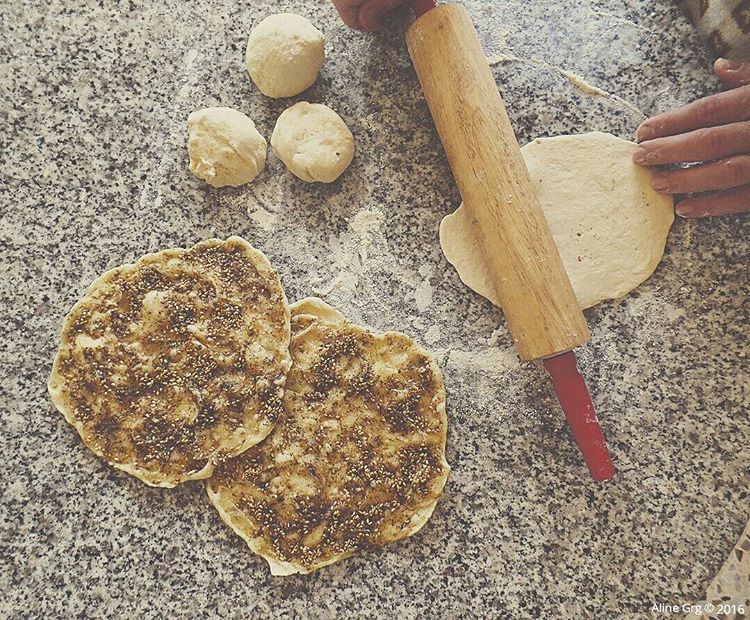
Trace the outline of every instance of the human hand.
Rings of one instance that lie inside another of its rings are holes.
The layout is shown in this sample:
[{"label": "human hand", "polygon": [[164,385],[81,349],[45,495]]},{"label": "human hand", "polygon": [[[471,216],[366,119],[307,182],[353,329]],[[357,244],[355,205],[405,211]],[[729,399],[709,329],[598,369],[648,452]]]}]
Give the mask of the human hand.
[{"label": "human hand", "polygon": [[404,3],[407,0],[332,0],[334,5],[345,24],[352,28],[360,30],[373,31],[379,29],[381,25],[380,18],[386,13],[397,6]]},{"label": "human hand", "polygon": [[634,163],[647,166],[688,162],[707,162],[690,168],[659,171],[653,175],[652,184],[657,191],[670,194],[678,194],[719,190],[715,193],[686,198],[676,204],[676,212],[683,217],[693,218],[750,211],[750,63],[742,64],[719,58],[713,66],[717,78],[734,89],[701,99],[682,107],[647,119],[637,129],[636,138],[640,145],[633,155]]}]

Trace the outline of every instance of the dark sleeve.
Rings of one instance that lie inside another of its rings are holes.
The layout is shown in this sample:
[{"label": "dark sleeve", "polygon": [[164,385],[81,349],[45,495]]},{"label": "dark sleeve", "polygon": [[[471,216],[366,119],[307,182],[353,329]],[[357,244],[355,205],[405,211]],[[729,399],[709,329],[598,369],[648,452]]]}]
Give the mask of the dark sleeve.
[{"label": "dark sleeve", "polygon": [[717,57],[723,57],[745,62],[750,60],[750,0],[679,0],[678,5],[695,26]]}]

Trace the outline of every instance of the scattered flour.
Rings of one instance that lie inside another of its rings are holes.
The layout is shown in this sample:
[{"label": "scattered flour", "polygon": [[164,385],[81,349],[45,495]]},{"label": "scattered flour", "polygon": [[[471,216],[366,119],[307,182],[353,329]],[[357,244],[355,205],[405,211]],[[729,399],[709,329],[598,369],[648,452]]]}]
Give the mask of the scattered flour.
[{"label": "scattered flour", "polygon": [[271,232],[276,224],[277,217],[277,213],[265,209],[256,202],[255,201],[252,210],[248,207],[247,215],[255,222],[266,232]]},{"label": "scattered flour", "polygon": [[181,80],[182,84],[172,105],[172,115],[169,121],[167,133],[158,134],[158,147],[161,151],[161,156],[158,163],[148,175],[142,189],[139,201],[141,212],[150,204],[155,204],[158,209],[161,203],[161,192],[160,185],[168,175],[169,168],[174,164],[174,153],[179,142],[184,141],[184,127],[188,114],[191,101],[190,92],[198,81],[199,77],[197,65],[201,55],[197,49],[190,49],[184,56]]},{"label": "scattered flour", "polygon": [[617,95],[608,92],[591,84],[578,74],[554,65],[543,60],[532,58],[522,58],[510,53],[496,53],[489,56],[488,59],[490,66],[512,62],[526,62],[545,67],[557,72],[568,80],[576,89],[585,94],[607,98],[615,101],[631,111],[635,112],[642,117],[646,119],[646,115],[635,105]]},{"label": "scattered flour", "polygon": [[492,347],[496,346],[499,341],[500,336],[507,333],[507,328],[500,328],[492,331],[491,335],[487,339],[487,346]]},{"label": "scattered flour", "polygon": [[433,298],[433,289],[430,283],[430,279],[433,271],[432,267],[428,265],[424,265],[419,268],[419,273],[424,279],[417,287],[415,294],[415,301],[417,309],[421,312],[427,309],[432,304]]},{"label": "scattered flour", "polygon": [[489,374],[496,374],[503,373],[509,370],[520,368],[520,364],[519,359],[514,349],[501,349],[494,347],[484,349],[467,351],[456,349],[449,349],[446,364],[449,367],[478,371]]},{"label": "scattered flour", "polygon": [[316,275],[311,277],[310,282],[316,295],[325,297],[336,291],[344,293],[353,293],[359,281],[359,277],[363,270],[359,255],[356,248],[357,243],[350,231],[346,231],[339,236],[330,236],[328,243],[328,258],[330,262],[338,271],[337,275],[325,285],[323,279]]},{"label": "scattered flour", "polygon": [[362,209],[349,222],[349,228],[338,236],[331,236],[328,243],[329,249],[328,259],[339,272],[326,285],[324,279],[316,274],[312,275],[309,281],[315,294],[324,297],[336,292],[340,295],[351,295],[360,282],[360,276],[377,265],[379,260],[369,255],[369,250],[372,245],[374,237],[380,233],[383,216],[382,212],[376,209]]},{"label": "scattered flour", "polygon": [[372,243],[373,234],[380,231],[380,227],[383,220],[383,213],[377,209],[368,210],[364,209],[356,214],[349,223],[351,229],[359,238],[361,243],[359,248],[359,252],[362,262],[366,261],[368,257],[368,251]]},{"label": "scattered flour", "polygon": [[440,328],[438,324],[433,324],[427,331],[425,334],[425,341],[431,346],[441,338],[441,332]]},{"label": "scattered flour", "polygon": [[578,90],[583,93],[608,98],[618,102],[628,109],[635,112],[646,119],[646,116],[638,107],[617,95],[605,91],[589,83],[576,73],[556,67],[554,68],[563,76]]},{"label": "scattered flour", "polygon": [[[502,402],[503,396],[497,391],[504,389],[500,386],[517,381],[516,373],[522,370],[515,349],[507,348],[490,347],[476,350],[464,350],[451,348],[445,349],[432,349],[448,378],[448,383],[453,383],[455,389],[461,389],[460,384],[469,385],[477,406],[496,408]],[[457,378],[460,385],[454,384]]]},{"label": "scattered flour", "polygon": [[594,9],[590,5],[588,9],[591,14],[599,18],[601,18],[607,21],[649,33],[655,36],[662,37],[664,33],[657,32],[653,30],[627,19],[619,17],[615,15]]}]

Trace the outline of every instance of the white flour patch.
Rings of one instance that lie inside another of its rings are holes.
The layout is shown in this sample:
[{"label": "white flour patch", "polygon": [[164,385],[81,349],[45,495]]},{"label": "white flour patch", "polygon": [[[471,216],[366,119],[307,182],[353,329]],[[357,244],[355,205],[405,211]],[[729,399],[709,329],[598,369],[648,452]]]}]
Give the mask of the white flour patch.
[{"label": "white flour patch", "polygon": [[433,298],[433,289],[430,283],[430,279],[433,270],[431,266],[427,265],[422,265],[419,270],[419,274],[425,279],[417,286],[415,293],[415,301],[417,309],[421,312],[427,309],[432,304]]},{"label": "white flour patch", "polygon": [[361,243],[359,249],[360,258],[364,264],[368,257],[368,251],[372,243],[373,234],[380,231],[380,226],[383,220],[383,216],[382,212],[376,209],[369,210],[363,209],[356,214],[349,223],[351,229],[359,238]]},{"label": "white flour patch", "polygon": [[500,336],[508,332],[506,328],[500,328],[492,331],[491,335],[487,339],[487,346],[492,347],[496,346],[498,344]]},{"label": "white flour patch", "polygon": [[362,273],[362,265],[359,258],[354,237],[348,230],[338,236],[330,236],[328,243],[328,256],[330,263],[334,265],[338,272],[334,278],[324,285],[322,279],[316,276],[311,277],[310,283],[320,285],[319,287],[313,286],[313,292],[320,296],[326,296],[336,291],[347,293],[353,292],[359,281],[359,277]]},{"label": "white flour patch", "polygon": [[486,374],[504,374],[508,371],[520,368],[520,362],[514,349],[502,349],[491,347],[486,349],[476,350],[469,350],[449,349],[447,357],[446,366],[466,370],[481,371]]},{"label": "white flour patch", "polygon": [[425,335],[425,340],[428,344],[432,345],[439,340],[441,336],[441,332],[440,328],[438,324],[433,324],[427,331]]},{"label": "white flour patch", "polygon": [[358,212],[349,222],[349,228],[338,236],[330,236],[328,244],[329,251],[327,257],[338,273],[327,282],[316,273],[312,274],[309,282],[315,295],[326,296],[336,293],[339,297],[343,296],[347,297],[347,301],[352,301],[354,291],[360,283],[360,277],[379,265],[381,261],[369,255],[369,251],[375,239],[380,233],[380,226],[383,219],[383,213],[376,209],[365,209]]},{"label": "white flour patch", "polygon": [[252,220],[261,228],[266,232],[270,232],[274,229],[277,218],[277,213],[264,209],[261,205],[255,205],[253,209],[248,208],[247,215]]},{"label": "white flour patch", "polygon": [[471,386],[472,397],[480,407],[495,406],[502,402],[502,396],[497,392],[505,385],[516,380],[515,376],[507,377],[512,373],[516,373],[522,369],[515,350],[511,348],[504,348],[490,347],[476,350],[446,349],[435,349],[434,353],[440,360],[449,382],[458,382],[454,389],[462,389],[458,386]]},{"label": "white flour patch", "polygon": [[160,181],[166,177],[169,169],[174,161],[174,148],[178,139],[182,139],[182,135],[187,117],[187,111],[190,100],[190,92],[198,81],[197,61],[200,57],[200,52],[196,49],[190,49],[185,55],[183,63],[182,80],[182,85],[172,106],[173,113],[169,123],[168,134],[160,134],[159,147],[162,152],[159,162],[147,177],[141,192],[139,204],[142,211],[150,204],[154,205],[158,208],[161,203]]},{"label": "white flour patch", "polygon": [[604,20],[617,24],[636,29],[640,31],[646,32],[655,36],[662,37],[664,33],[659,33],[643,26],[630,20],[618,17],[614,15],[602,11],[596,10],[589,6],[588,9],[591,14]]},{"label": "white flour patch", "polygon": [[631,336],[632,342],[641,342],[645,344],[644,349],[648,350],[652,338],[651,334],[656,333],[663,329],[665,320],[676,322],[682,320],[686,317],[684,308],[673,304],[662,294],[659,287],[654,286],[648,289],[641,289],[641,293],[638,297],[632,296],[628,297],[624,310],[625,315],[634,318],[642,327]]}]

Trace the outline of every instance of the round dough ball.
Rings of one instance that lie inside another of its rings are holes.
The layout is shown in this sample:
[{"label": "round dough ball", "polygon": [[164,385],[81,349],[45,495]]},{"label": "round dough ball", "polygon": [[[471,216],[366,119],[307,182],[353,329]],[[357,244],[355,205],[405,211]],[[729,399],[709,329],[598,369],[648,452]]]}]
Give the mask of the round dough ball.
[{"label": "round dough ball", "polygon": [[354,154],[354,138],[347,126],[338,114],[325,105],[299,102],[283,112],[278,119],[271,137],[271,144],[275,153],[292,173],[307,182],[332,182],[340,176],[351,162]]},{"label": "round dough ball", "polygon": [[[521,149],[530,176],[572,286],[581,307],[588,308],[604,300],[623,297],[651,276],[663,255],[667,236],[674,219],[673,198],[656,192],[651,186],[650,171],[632,163],[632,154],[637,145],[609,134],[594,132],[585,134],[536,139]],[[465,208],[462,204],[457,211],[445,217],[440,224],[440,245],[447,259],[456,269],[465,284],[497,305],[501,305]]]},{"label": "round dough ball", "polygon": [[307,18],[291,13],[281,13],[266,17],[249,34],[246,56],[247,67],[251,78],[264,95],[275,98],[295,96],[310,87],[315,81],[325,58],[324,48],[325,42],[324,35]]},{"label": "round dough ball", "polygon": [[267,142],[257,130],[253,121],[246,115],[233,109],[224,107],[214,107],[204,109],[191,113],[188,119],[190,171],[214,187],[238,186],[253,180],[264,169],[266,158]]}]

